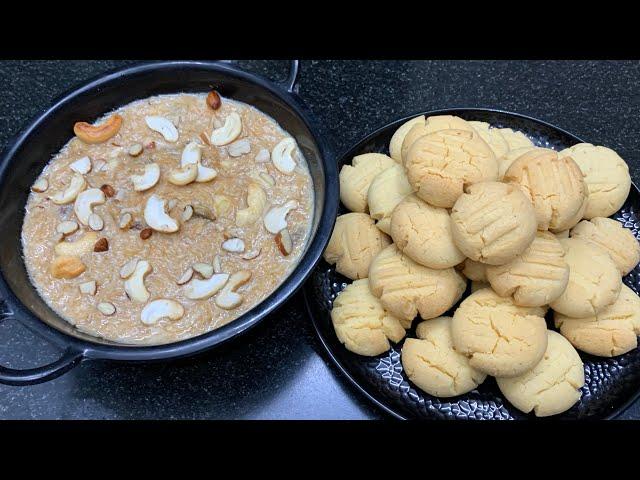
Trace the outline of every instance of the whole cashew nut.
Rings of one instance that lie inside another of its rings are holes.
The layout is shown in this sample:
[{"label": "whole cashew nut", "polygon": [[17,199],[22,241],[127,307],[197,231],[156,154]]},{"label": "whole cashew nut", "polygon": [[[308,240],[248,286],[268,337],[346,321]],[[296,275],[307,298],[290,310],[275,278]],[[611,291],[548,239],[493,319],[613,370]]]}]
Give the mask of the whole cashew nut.
[{"label": "whole cashew nut", "polygon": [[92,209],[94,205],[104,204],[106,200],[104,193],[101,189],[96,188],[92,188],[82,192],[78,195],[74,204],[74,211],[79,221],[84,225],[89,225],[89,216],[93,213]]},{"label": "whole cashew nut", "polygon": [[265,227],[270,233],[275,234],[287,228],[287,223],[286,218],[290,210],[297,208],[299,204],[294,200],[290,200],[281,206],[272,208],[264,217],[264,221]]},{"label": "whole cashew nut", "polygon": [[151,266],[146,260],[142,260],[137,263],[133,273],[124,283],[125,291],[131,300],[141,302],[143,303],[147,301],[150,295],[144,283],[145,276],[152,270]]},{"label": "whole cashew nut", "polygon": [[146,116],[145,121],[147,125],[150,129],[155,131],[159,133],[163,136],[166,141],[171,142],[176,142],[179,137],[178,131],[173,123],[168,119],[164,117],[158,116]]},{"label": "whole cashew nut", "polygon": [[168,181],[175,185],[181,186],[186,185],[195,181],[198,175],[198,166],[191,164],[184,165],[186,166],[171,171],[168,176]]},{"label": "whole cashew nut", "polygon": [[229,274],[223,273],[213,274],[209,279],[204,280],[192,279],[185,287],[185,296],[190,299],[207,299],[219,292],[225,285],[229,279]]},{"label": "whole cashew nut", "polygon": [[50,197],[53,203],[60,205],[63,204],[67,204],[75,200],[79,193],[83,191],[86,187],[86,182],[82,175],[76,173],[73,176],[68,187],[62,192],[59,192]]},{"label": "whole cashew nut", "polygon": [[117,134],[121,127],[123,119],[119,114],[113,114],[104,122],[98,125],[94,125],[84,122],[76,122],[73,129],[76,136],[85,143],[92,144],[103,143]]},{"label": "whole cashew nut", "polygon": [[166,299],[158,299],[151,302],[142,309],[140,320],[146,325],[153,325],[163,318],[167,318],[171,320],[179,320],[184,314],[184,309],[182,305],[174,300]]},{"label": "whole cashew nut", "polygon": [[74,256],[79,257],[84,254],[93,251],[96,242],[98,238],[98,234],[94,232],[87,232],[82,237],[75,241],[62,242],[55,245],[54,250],[55,254],[61,256]]},{"label": "whole cashew nut", "polygon": [[147,201],[144,211],[144,218],[149,227],[158,231],[168,233],[176,232],[179,228],[178,222],[168,215],[165,211],[165,201],[156,195],[151,195]]},{"label": "whole cashew nut", "polygon": [[240,134],[242,130],[242,123],[241,118],[238,113],[232,112],[227,117],[223,126],[213,130],[210,136],[210,141],[213,145],[218,146],[226,145],[234,141]]},{"label": "whole cashew nut", "polygon": [[294,139],[289,137],[282,140],[274,147],[271,155],[274,166],[281,172],[287,174],[291,174],[295,169],[297,164],[293,157],[293,153],[296,148],[296,143]]},{"label": "whole cashew nut", "polygon": [[145,191],[151,188],[157,184],[159,180],[160,176],[160,167],[155,163],[145,165],[144,173],[141,175],[134,175],[130,176],[130,178],[136,191]]},{"label": "whole cashew nut", "polygon": [[267,203],[267,196],[265,192],[261,187],[254,183],[248,184],[247,201],[248,207],[237,211],[236,218],[236,225],[242,227],[250,225],[256,222],[262,215]]},{"label": "whole cashew nut", "polygon": [[235,292],[236,289],[245,284],[251,279],[251,272],[247,270],[243,270],[235,273],[231,276],[219,295],[216,297],[215,302],[218,307],[225,309],[231,309],[235,308],[241,304],[244,298],[239,294]]}]

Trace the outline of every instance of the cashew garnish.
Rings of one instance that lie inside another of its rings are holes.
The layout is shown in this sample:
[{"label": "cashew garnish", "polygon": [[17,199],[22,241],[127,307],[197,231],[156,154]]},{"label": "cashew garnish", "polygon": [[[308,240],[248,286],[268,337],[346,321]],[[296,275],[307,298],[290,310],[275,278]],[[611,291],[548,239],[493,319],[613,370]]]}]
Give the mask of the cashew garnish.
[{"label": "cashew garnish", "polygon": [[179,286],[185,284],[191,280],[194,274],[194,272],[193,268],[189,267],[180,277],[176,282]]},{"label": "cashew garnish", "polygon": [[186,205],[183,210],[182,214],[181,215],[181,220],[184,222],[190,220],[194,213],[194,208],[190,205]]},{"label": "cashew garnish", "polygon": [[255,158],[255,162],[258,163],[264,163],[269,161],[271,156],[271,155],[268,149],[264,148],[262,148],[258,153]]},{"label": "cashew garnish", "polygon": [[91,161],[89,157],[85,156],[77,160],[69,165],[70,169],[79,174],[86,174],[90,172],[92,167]]},{"label": "cashew garnish", "polygon": [[133,258],[125,263],[121,268],[119,274],[122,279],[126,279],[130,277],[134,272],[137,264],[139,260],[135,258]]},{"label": "cashew garnish", "polygon": [[88,225],[92,230],[97,231],[101,231],[104,227],[104,222],[102,218],[98,215],[94,213],[91,213],[88,218]]},{"label": "cashew garnish", "polygon": [[58,243],[54,248],[55,254],[61,256],[74,256],[79,257],[84,254],[93,251],[94,246],[99,236],[94,232],[87,232],[82,237],[75,241],[69,241]]},{"label": "cashew garnish", "polygon": [[179,320],[184,314],[184,309],[182,305],[174,300],[166,299],[158,299],[151,302],[142,309],[140,320],[146,325],[153,325],[163,318],[167,318],[171,320]]},{"label": "cashew garnish", "polygon": [[91,281],[85,282],[80,284],[79,287],[80,292],[84,294],[94,296],[97,290],[97,285],[95,280]]},{"label": "cashew garnish", "polygon": [[78,230],[79,227],[76,221],[64,221],[57,225],[56,230],[57,232],[62,234],[65,236],[69,235],[73,233]]},{"label": "cashew garnish", "polygon": [[74,126],[74,133],[82,142],[91,144],[102,143],[111,138],[117,134],[122,124],[122,117],[117,114],[113,114],[105,121],[99,125],[92,125],[85,122],[77,122]]},{"label": "cashew garnish", "polygon": [[53,277],[58,278],[70,279],[78,276],[84,272],[86,268],[78,256],[58,256],[53,261],[51,267],[51,273]]},{"label": "cashew garnish", "polygon": [[136,191],[144,191],[150,189],[158,183],[160,176],[160,168],[156,163],[153,163],[145,165],[144,173],[141,175],[132,175],[130,178]]},{"label": "cashew garnish", "polygon": [[186,185],[195,181],[198,175],[198,166],[193,164],[184,165],[186,166],[171,171],[168,176],[168,181],[173,184],[181,186]]},{"label": "cashew garnish", "polygon": [[132,145],[128,148],[127,153],[131,156],[136,157],[143,153],[143,147],[141,144],[137,143]]},{"label": "cashew garnish", "polygon": [[288,256],[293,249],[293,242],[290,234],[287,229],[283,229],[275,235],[274,240],[278,248],[283,256]]},{"label": "cashew garnish", "polygon": [[155,230],[168,233],[175,232],[180,228],[177,222],[165,212],[165,201],[156,195],[151,195],[147,201],[144,211],[144,218],[149,227]]},{"label": "cashew garnish", "polygon": [[260,247],[259,249],[248,252],[241,256],[242,259],[245,260],[251,260],[256,258],[260,255],[261,251]]},{"label": "cashew garnish", "polygon": [[293,172],[297,164],[293,157],[293,153],[296,147],[295,139],[288,137],[279,142],[274,148],[271,155],[274,166],[282,173],[289,174]]},{"label": "cashew garnish", "polygon": [[228,152],[231,157],[239,157],[245,154],[250,153],[251,149],[251,145],[248,139],[245,138],[232,143],[228,147]]},{"label": "cashew garnish", "polygon": [[213,130],[210,136],[210,141],[213,145],[218,146],[226,145],[232,142],[240,135],[242,128],[242,124],[241,117],[236,112],[232,112],[227,117],[223,126]]},{"label": "cashew garnish", "polygon": [[111,303],[107,302],[102,302],[97,305],[97,309],[103,314],[107,316],[113,315],[116,311],[116,310],[115,306]]},{"label": "cashew garnish", "polygon": [[78,195],[74,204],[74,211],[79,221],[84,225],[88,225],[90,215],[93,214],[92,209],[94,205],[104,204],[106,200],[104,193],[99,188],[92,188],[82,192]]},{"label": "cashew garnish", "polygon": [[236,225],[242,227],[250,225],[256,222],[262,215],[267,203],[267,196],[265,192],[261,187],[254,183],[250,183],[248,186],[247,201],[248,207],[237,211],[236,218]]},{"label": "cashew garnish", "polygon": [[131,300],[142,302],[146,302],[150,295],[144,283],[145,276],[152,270],[151,266],[146,260],[140,260],[136,265],[132,275],[125,281],[124,287],[127,294]]},{"label": "cashew garnish", "polygon": [[219,255],[217,255],[214,257],[213,264],[214,273],[221,273],[222,271],[221,263],[221,259]]},{"label": "cashew garnish", "polygon": [[54,204],[67,204],[75,200],[78,195],[86,188],[86,182],[84,178],[80,175],[76,173],[73,176],[68,187],[62,192],[59,192],[50,197]]},{"label": "cashew garnish", "polygon": [[298,204],[295,200],[291,200],[279,207],[274,207],[265,215],[264,220],[265,227],[271,234],[276,234],[282,230],[287,228],[287,223],[286,218],[290,210],[297,208]]},{"label": "cashew garnish", "polygon": [[120,229],[127,229],[131,226],[133,222],[133,218],[131,214],[129,213],[123,213],[120,217],[119,219],[118,226]]},{"label": "cashew garnish", "polygon": [[215,169],[203,166],[201,163],[201,146],[196,142],[191,142],[186,145],[182,153],[181,160],[181,167],[185,167],[186,165],[193,164],[197,165],[197,176],[194,180],[198,183],[202,183],[210,181],[216,178],[217,172]]},{"label": "cashew garnish", "polygon": [[222,243],[222,249],[234,253],[240,253],[244,252],[245,248],[245,244],[243,240],[239,238],[231,238]]},{"label": "cashew garnish", "polygon": [[198,272],[203,278],[207,279],[211,277],[214,273],[214,269],[213,266],[206,263],[198,262],[200,263],[194,263],[192,267],[194,271]]},{"label": "cashew garnish", "polygon": [[45,192],[48,188],[49,187],[49,183],[46,177],[41,177],[32,185],[31,190],[34,192],[41,193]]},{"label": "cashew garnish", "polygon": [[185,286],[185,296],[190,299],[207,299],[214,295],[223,288],[229,279],[229,274],[221,273],[212,275],[209,279],[204,280],[194,279]]},{"label": "cashew garnish", "polygon": [[235,292],[236,289],[245,284],[251,279],[251,272],[246,270],[234,273],[229,279],[225,286],[215,300],[217,306],[224,309],[232,309],[240,305],[244,298],[239,294]]},{"label": "cashew garnish", "polygon": [[146,116],[145,121],[148,127],[153,130],[159,133],[163,136],[166,141],[171,142],[176,142],[179,137],[178,131],[173,123],[168,119],[164,117],[158,116]]}]

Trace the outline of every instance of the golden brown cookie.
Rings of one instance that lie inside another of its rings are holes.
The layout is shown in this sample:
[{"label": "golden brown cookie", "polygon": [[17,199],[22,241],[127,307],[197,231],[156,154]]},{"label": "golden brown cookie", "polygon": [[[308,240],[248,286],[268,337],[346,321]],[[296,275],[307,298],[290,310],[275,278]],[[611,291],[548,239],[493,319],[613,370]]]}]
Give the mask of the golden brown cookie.
[{"label": "golden brown cookie", "polygon": [[376,175],[395,164],[394,160],[385,155],[377,153],[368,153],[354,157],[352,161],[352,165],[344,165],[341,170],[339,175],[340,187],[340,197],[342,202],[351,212],[367,212],[367,195],[369,187]]},{"label": "golden brown cookie", "polygon": [[412,145],[406,155],[404,164],[409,181],[419,197],[432,205],[444,208],[451,208],[457,199],[463,192],[464,186],[483,181],[496,181],[498,174],[498,166],[496,158],[489,146],[480,137],[475,131],[455,130],[441,130],[418,138]]},{"label": "golden brown cookie", "polygon": [[367,215],[363,213],[349,213],[338,217],[329,243],[324,253],[324,259],[330,264],[336,264],[336,271],[353,280],[367,277],[371,260],[384,248],[391,243],[389,238],[376,227],[373,220]]},{"label": "golden brown cookie", "polygon": [[480,182],[466,188],[466,193],[462,194],[455,203],[451,212],[451,225],[454,241],[460,251],[472,260],[491,265],[499,265],[512,261],[529,246],[535,237],[537,224],[534,210],[528,198],[515,186],[497,182]]}]

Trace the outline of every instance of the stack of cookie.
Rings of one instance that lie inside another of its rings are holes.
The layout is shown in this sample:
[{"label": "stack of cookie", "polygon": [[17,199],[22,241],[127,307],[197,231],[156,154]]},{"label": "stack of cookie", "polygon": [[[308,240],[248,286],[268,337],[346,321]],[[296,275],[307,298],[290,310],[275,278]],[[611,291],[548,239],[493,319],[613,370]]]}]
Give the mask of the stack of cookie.
[{"label": "stack of cookie", "polygon": [[[415,327],[415,337],[404,340],[401,364],[415,386],[436,397],[451,397],[474,390],[489,375],[494,376],[505,397],[519,410],[546,417],[566,410],[579,400],[584,382],[583,363],[575,349],[599,356],[617,356],[637,347],[637,336],[640,332],[640,298],[620,281],[640,260],[640,246],[631,232],[607,217],[619,210],[628,196],[631,181],[626,163],[611,149],[582,143],[560,152],[535,146],[523,133],[453,116],[418,117],[402,125],[390,140],[389,156],[377,153],[358,155],[340,171],[341,201],[352,213],[339,216],[323,258],[352,281],[333,303],[332,318],[338,339],[353,353],[378,356],[403,339],[418,315],[422,321]],[[471,292],[450,317],[441,316],[459,302],[467,288],[467,279],[471,280]],[[550,306],[558,332],[547,329],[545,316]]]}]

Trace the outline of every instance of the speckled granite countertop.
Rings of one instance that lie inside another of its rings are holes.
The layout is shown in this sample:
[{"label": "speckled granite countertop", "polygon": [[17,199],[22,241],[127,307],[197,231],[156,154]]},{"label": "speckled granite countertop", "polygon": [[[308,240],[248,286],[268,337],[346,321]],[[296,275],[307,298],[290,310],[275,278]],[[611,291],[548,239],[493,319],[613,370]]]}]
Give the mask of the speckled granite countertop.
[{"label": "speckled granite countertop", "polygon": [[[383,414],[366,402],[329,364],[304,313],[303,298],[299,292],[282,308],[246,335],[216,351],[170,363],[138,365],[91,361],[48,383],[30,387],[0,386],[0,418],[123,419],[329,418],[342,419],[384,418]],[[422,110],[452,107],[490,107],[519,112],[551,122],[587,140],[614,148],[630,165],[633,181],[640,180],[640,123],[636,120],[640,107],[640,62],[440,61],[302,61],[300,94],[327,129],[340,153],[370,131],[397,118]],[[0,148],[30,120],[49,105],[52,99],[79,82],[130,62],[119,61],[0,61]],[[25,369],[54,359],[58,351],[14,321],[0,323],[0,363]],[[242,61],[240,66],[273,79],[283,79],[288,66],[284,61]],[[640,418],[640,405],[636,404],[622,418]]]}]

